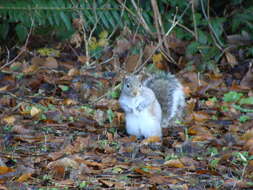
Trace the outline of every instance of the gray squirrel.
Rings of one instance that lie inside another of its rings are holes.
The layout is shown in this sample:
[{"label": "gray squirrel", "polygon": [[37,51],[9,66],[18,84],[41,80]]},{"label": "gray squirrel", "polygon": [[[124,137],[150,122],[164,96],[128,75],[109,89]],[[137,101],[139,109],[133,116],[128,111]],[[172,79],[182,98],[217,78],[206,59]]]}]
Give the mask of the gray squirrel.
[{"label": "gray squirrel", "polygon": [[162,128],[172,126],[174,125],[176,120],[181,118],[183,111],[185,103],[184,92],[182,86],[175,76],[171,74],[160,73],[158,74],[154,74],[150,76],[142,82],[139,75],[131,75],[124,77],[123,84],[119,101],[121,108],[125,111],[126,125],[127,134],[137,136],[138,138],[143,137],[147,138],[153,136],[157,136],[162,137]]}]

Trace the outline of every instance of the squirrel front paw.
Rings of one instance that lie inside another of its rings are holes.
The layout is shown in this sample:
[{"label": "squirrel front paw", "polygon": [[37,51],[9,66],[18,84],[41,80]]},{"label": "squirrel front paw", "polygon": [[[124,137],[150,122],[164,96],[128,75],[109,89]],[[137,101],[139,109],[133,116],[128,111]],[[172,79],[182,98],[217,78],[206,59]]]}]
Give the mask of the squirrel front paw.
[{"label": "squirrel front paw", "polygon": [[136,108],[138,112],[139,111],[140,112],[145,109],[146,105],[144,103],[140,103]]},{"label": "squirrel front paw", "polygon": [[134,110],[131,108],[127,106],[124,108],[124,111],[127,113],[133,113]]}]

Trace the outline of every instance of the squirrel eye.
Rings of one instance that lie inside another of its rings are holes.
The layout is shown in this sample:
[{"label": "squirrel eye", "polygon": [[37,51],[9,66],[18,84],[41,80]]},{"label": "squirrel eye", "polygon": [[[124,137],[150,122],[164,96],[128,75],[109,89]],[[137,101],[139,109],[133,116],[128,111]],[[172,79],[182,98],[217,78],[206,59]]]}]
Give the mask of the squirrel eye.
[{"label": "squirrel eye", "polygon": [[128,84],[125,86],[128,88],[131,86]]}]

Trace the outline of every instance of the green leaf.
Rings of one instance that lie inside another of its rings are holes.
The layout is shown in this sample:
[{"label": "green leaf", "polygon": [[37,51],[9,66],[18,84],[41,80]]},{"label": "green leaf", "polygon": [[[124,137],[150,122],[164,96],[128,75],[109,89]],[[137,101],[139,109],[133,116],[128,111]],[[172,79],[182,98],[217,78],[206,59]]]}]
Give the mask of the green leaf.
[{"label": "green leaf", "polygon": [[250,120],[250,117],[246,115],[241,115],[243,116],[240,116],[239,120],[241,123],[245,123],[246,121]]},{"label": "green leaf", "polygon": [[211,19],[210,22],[214,30],[214,32],[218,35],[216,36],[221,36],[221,35],[223,32],[223,22],[226,20],[223,18],[214,18],[216,19]]},{"label": "green leaf", "polygon": [[251,113],[253,112],[253,109],[249,109],[243,108],[239,105],[233,104],[235,105],[232,105],[234,108],[242,112],[246,112]]},{"label": "green leaf", "polygon": [[81,183],[80,181],[79,187],[82,188],[86,188],[88,186],[88,182],[86,181],[82,181]]},{"label": "green leaf", "polygon": [[229,110],[227,106],[221,106],[221,110],[224,112],[228,112]]},{"label": "green leaf", "polygon": [[4,24],[0,24],[0,37],[1,39],[5,39],[6,38],[9,31],[9,24],[7,23],[2,23]]},{"label": "green leaf", "polygon": [[239,104],[244,104],[253,105],[253,97],[248,97],[246,98],[242,98],[239,102]]},{"label": "green leaf", "polygon": [[213,98],[208,98],[208,101],[210,101],[214,103],[215,103],[219,100],[215,97],[211,97]]},{"label": "green leaf", "polygon": [[187,54],[193,55],[194,54],[198,52],[198,47],[201,45],[197,42],[195,41],[193,42],[188,45],[186,50]]},{"label": "green leaf", "polygon": [[61,27],[63,26],[59,26],[56,31],[56,34],[57,38],[61,40],[65,40],[69,38],[74,34],[75,31],[72,27],[71,30],[66,30],[68,29]]},{"label": "green leaf", "polygon": [[209,149],[207,150],[211,157],[214,156],[218,155],[219,154],[218,149],[214,147],[209,147],[211,148],[207,148]]},{"label": "green leaf", "polygon": [[67,29],[67,30],[71,30],[72,26],[70,21],[68,17],[64,12],[60,12],[60,16],[62,19]]},{"label": "green leaf", "polygon": [[253,47],[249,48],[247,51],[247,55],[249,56],[253,56]]},{"label": "green leaf", "polygon": [[195,15],[195,19],[197,24],[198,25],[202,24],[202,15],[198,13],[195,13],[194,17]]},{"label": "green leaf", "polygon": [[69,90],[69,87],[65,85],[58,85],[61,90],[64,91],[64,92]]},{"label": "green leaf", "polygon": [[113,119],[115,115],[113,111],[110,109],[108,110],[107,111],[107,115],[110,123],[112,123]]},{"label": "green leaf", "polygon": [[119,90],[115,90],[110,92],[110,97],[114,99],[117,99],[120,95],[120,91]]},{"label": "green leaf", "polygon": [[216,168],[217,167],[220,160],[218,157],[217,159],[211,160],[210,165],[212,168]]},{"label": "green leaf", "polygon": [[15,28],[16,32],[16,33],[18,37],[19,41],[23,42],[24,41],[25,41],[28,34],[28,31],[26,27],[22,24],[18,24],[18,26],[17,24]]},{"label": "green leaf", "polygon": [[206,33],[200,30],[198,32],[198,37],[199,37],[198,41],[202,44],[207,44],[207,40],[208,42],[207,38],[208,40]]},{"label": "green leaf", "polygon": [[225,94],[224,95],[223,100],[226,102],[237,102],[241,97],[242,96],[244,95],[242,93],[234,92],[236,91],[231,91]]}]

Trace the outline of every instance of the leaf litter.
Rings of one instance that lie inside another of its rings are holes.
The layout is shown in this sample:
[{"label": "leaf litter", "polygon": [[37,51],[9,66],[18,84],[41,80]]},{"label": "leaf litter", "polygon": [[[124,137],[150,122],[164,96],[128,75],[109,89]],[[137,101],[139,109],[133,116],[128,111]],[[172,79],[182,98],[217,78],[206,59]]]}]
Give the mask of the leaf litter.
[{"label": "leaf litter", "polygon": [[[126,33],[123,38],[116,40],[114,47],[110,49],[106,48],[100,58],[87,58],[85,54],[79,50],[80,44],[75,44],[77,56],[73,56],[73,51],[63,45],[56,44],[54,49],[41,48],[32,56],[25,56],[0,72],[1,137],[0,142],[0,189],[11,189],[19,187],[26,189],[34,187],[43,188],[98,189],[210,189],[253,188],[252,180],[253,170],[252,93],[252,63],[244,65],[244,72],[238,72],[232,69],[239,64],[235,55],[231,52],[225,52],[223,60],[224,64],[220,74],[214,73],[208,73],[200,75],[194,70],[183,69],[176,75],[183,84],[187,99],[186,115],[184,121],[178,126],[165,130],[162,142],[156,137],[142,140],[127,136],[124,127],[124,115],[118,104],[117,100],[120,90],[120,84],[125,71],[132,72],[145,60],[150,57],[149,65],[161,69],[169,69],[169,63],[158,50],[153,56],[154,45],[141,43],[144,37],[139,34],[136,38]],[[187,44],[179,40],[172,34],[168,40],[171,50],[180,57],[180,67],[184,69],[187,58],[183,57]],[[91,47],[95,49],[108,46],[108,42],[94,39]],[[236,43],[236,38],[232,36],[229,39],[231,43]],[[134,48],[143,50],[143,55]],[[227,72],[226,67],[230,68],[231,72]]]}]

